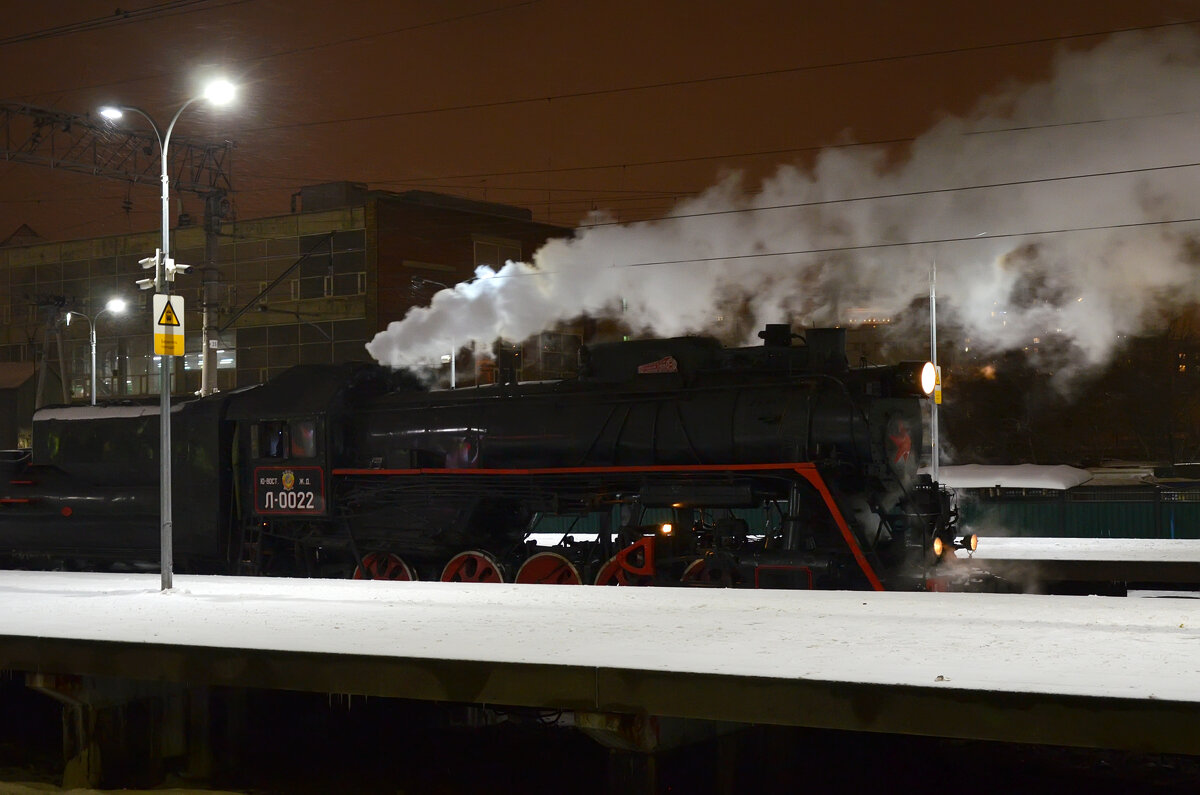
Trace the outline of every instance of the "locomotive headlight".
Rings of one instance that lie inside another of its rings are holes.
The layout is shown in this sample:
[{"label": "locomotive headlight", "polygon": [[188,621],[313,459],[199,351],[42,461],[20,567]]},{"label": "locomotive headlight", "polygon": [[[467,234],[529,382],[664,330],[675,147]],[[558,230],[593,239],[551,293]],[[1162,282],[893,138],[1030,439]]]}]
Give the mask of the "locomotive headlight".
[{"label": "locomotive headlight", "polygon": [[924,394],[928,395],[932,394],[936,385],[936,368],[933,363],[926,361],[923,366],[920,373],[920,386]]},{"label": "locomotive headlight", "polygon": [[940,558],[945,550],[945,545],[943,540],[941,537],[935,536],[932,543],[932,549],[935,557]]},{"label": "locomotive headlight", "polygon": [[900,363],[894,367],[889,387],[892,396],[901,397],[917,397],[928,396],[933,393],[937,383],[937,369],[930,361],[907,361]]},{"label": "locomotive headlight", "polygon": [[962,547],[972,552],[976,551],[978,547],[978,536],[975,534],[969,534],[962,539]]}]

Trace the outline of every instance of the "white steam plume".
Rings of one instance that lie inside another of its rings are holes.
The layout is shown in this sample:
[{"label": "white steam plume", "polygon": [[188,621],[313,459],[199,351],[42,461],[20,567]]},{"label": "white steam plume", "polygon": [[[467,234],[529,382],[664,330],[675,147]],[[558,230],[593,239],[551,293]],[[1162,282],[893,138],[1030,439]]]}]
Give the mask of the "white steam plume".
[{"label": "white steam plume", "polygon": [[1075,345],[1082,365],[1104,362],[1121,336],[1144,330],[1154,312],[1198,298],[1200,223],[1170,223],[1200,217],[1200,37],[1181,29],[1160,33],[1124,33],[1086,52],[1060,52],[1051,80],[983,99],[968,118],[947,118],[914,142],[907,159],[895,165],[879,150],[852,146],[823,151],[810,171],[784,165],[755,192],[733,175],[655,222],[584,227],[571,238],[550,241],[534,255],[532,264],[508,263],[498,272],[480,268],[479,279],[436,294],[429,308],[416,308],[366,345],[376,360],[398,366],[437,360],[449,345],[503,338],[516,341],[578,315],[619,316],[631,326],[670,336],[709,328],[722,302],[741,299],[759,323],[796,319],[809,325],[844,321],[847,308],[865,306],[895,314],[927,291],[930,264],[937,261],[939,298],[980,348],[1017,349],[1039,335],[1056,333]]}]

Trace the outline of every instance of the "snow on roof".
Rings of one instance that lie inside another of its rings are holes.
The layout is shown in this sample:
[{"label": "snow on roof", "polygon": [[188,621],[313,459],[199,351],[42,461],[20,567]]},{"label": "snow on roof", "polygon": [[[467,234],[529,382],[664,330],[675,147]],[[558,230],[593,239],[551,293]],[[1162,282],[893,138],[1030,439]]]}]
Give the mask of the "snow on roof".
[{"label": "snow on roof", "polygon": [[1042,465],[1022,464],[1006,466],[962,465],[939,467],[938,480],[945,486],[958,489],[1003,487],[1008,488],[1032,488],[1066,490],[1087,481],[1093,476],[1089,471],[1065,465]]},{"label": "snow on roof", "polygon": [[[56,406],[39,409],[35,412],[35,421],[64,420],[87,420],[155,416],[159,414],[159,407],[158,403],[152,404],[141,404],[110,406],[106,405],[94,406]],[[179,405],[173,405],[172,412],[179,411]]]},{"label": "snow on roof", "polygon": [[[986,560],[1075,561],[1171,562],[1200,562],[1200,540],[1192,539],[1084,538],[1008,537],[982,535],[973,557]],[[968,555],[959,549],[957,557],[964,558]]]},{"label": "snow on roof", "polygon": [[158,574],[112,574],[0,571],[0,637],[68,638],[431,659],[512,662],[975,690],[1148,698],[1200,702],[1200,600],[1061,597],[1008,594],[829,592],[675,588],[620,588],[193,576],[176,576],[174,590],[160,592]]}]

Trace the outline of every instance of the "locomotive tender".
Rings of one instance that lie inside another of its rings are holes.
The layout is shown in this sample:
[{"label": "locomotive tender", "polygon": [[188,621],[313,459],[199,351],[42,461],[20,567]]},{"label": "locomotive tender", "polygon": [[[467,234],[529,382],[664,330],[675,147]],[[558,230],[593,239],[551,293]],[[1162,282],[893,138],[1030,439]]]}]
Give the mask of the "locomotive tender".
[{"label": "locomotive tender", "polygon": [[[788,588],[944,588],[955,571],[941,562],[957,544],[956,515],[947,492],[917,472],[922,444],[922,403],[932,388],[928,363],[848,368],[842,329],[812,329],[800,345],[788,326],[767,326],[763,346],[726,349],[708,337],[607,343],[583,348],[578,378],[430,391],[410,373],[367,364],[298,366],[263,385],[172,404],[173,541],[176,570],[314,576],[608,584],[682,584]],[[7,459],[0,488],[0,559],[8,565],[156,567],[159,555],[158,406],[116,403],[102,406],[43,408],[35,417],[33,451]]]}]

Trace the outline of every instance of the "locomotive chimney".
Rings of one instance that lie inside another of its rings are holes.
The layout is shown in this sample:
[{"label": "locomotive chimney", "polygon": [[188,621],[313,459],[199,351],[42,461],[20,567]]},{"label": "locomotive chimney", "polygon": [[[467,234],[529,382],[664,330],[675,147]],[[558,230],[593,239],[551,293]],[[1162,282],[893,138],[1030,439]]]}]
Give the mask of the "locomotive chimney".
[{"label": "locomotive chimney", "polygon": [[790,347],[793,336],[791,328],[789,324],[767,324],[764,330],[758,332],[758,337],[764,340],[764,346],[769,347]]},{"label": "locomotive chimney", "polygon": [[496,362],[498,384],[517,384],[519,377],[521,348],[516,345],[499,342],[494,347]]},{"label": "locomotive chimney", "polygon": [[848,365],[846,354],[846,334],[844,328],[814,328],[807,331],[805,335],[809,357],[809,364],[813,369],[828,372],[839,372],[845,370]]}]

